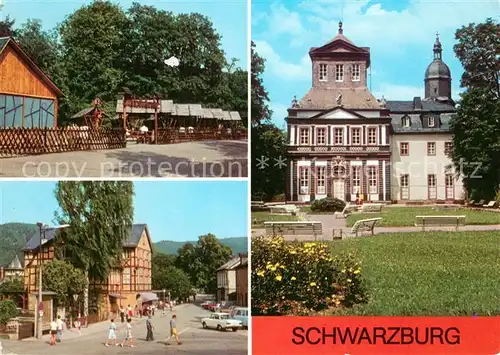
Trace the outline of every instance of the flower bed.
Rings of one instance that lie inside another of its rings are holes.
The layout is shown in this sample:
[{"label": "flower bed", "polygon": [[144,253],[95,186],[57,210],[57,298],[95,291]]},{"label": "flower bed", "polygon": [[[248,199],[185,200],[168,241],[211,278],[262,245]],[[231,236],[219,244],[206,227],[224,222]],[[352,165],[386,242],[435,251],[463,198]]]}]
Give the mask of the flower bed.
[{"label": "flower bed", "polygon": [[252,239],[252,315],[305,315],[332,308],[349,307],[366,301],[366,291],[362,280],[360,264],[349,254],[333,257],[328,244],[317,242],[287,242],[281,237],[258,237]]}]

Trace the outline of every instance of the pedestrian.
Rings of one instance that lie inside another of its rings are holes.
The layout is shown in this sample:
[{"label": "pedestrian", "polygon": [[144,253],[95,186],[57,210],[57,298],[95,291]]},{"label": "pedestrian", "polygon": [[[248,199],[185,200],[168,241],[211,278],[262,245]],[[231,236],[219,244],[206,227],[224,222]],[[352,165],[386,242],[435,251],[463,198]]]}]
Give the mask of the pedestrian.
[{"label": "pedestrian", "polygon": [[171,300],[170,305],[170,311],[173,312],[173,303]]},{"label": "pedestrian", "polygon": [[152,316],[156,315],[155,314],[155,311],[156,307],[153,303],[152,307],[151,311],[152,309]]},{"label": "pedestrian", "polygon": [[63,329],[63,320],[62,320],[60,315],[59,314],[56,321],[57,327],[57,331],[56,342],[61,342],[62,333]]},{"label": "pedestrian", "polygon": [[146,341],[154,341],[154,333],[153,335],[154,326],[152,323],[151,315],[149,315],[147,320],[146,322],[147,334]]},{"label": "pedestrian", "polygon": [[182,344],[181,343],[178,336],[178,330],[177,332],[176,322],[177,318],[175,314],[172,317],[171,321],[170,319],[170,335],[169,342],[174,337],[178,345]]},{"label": "pedestrian", "polygon": [[57,324],[58,323],[54,320],[52,320],[50,323],[50,345],[56,345]]},{"label": "pedestrian", "polygon": [[131,348],[133,348],[134,347],[133,342],[132,332],[131,319],[129,319],[127,320],[126,329],[126,334],[125,338],[120,345],[122,347],[124,346],[125,342],[129,341],[128,342]]},{"label": "pedestrian", "polygon": [[116,329],[116,324],[114,323],[114,319],[111,319],[111,323],[110,323],[108,335],[108,339],[105,344],[106,348],[107,346],[108,348],[110,341],[113,341],[115,346],[118,346],[117,340]]},{"label": "pedestrian", "polygon": [[120,307],[120,315],[121,323],[124,323],[125,319],[125,310],[121,304]]},{"label": "pedestrian", "polygon": [[76,327],[80,336],[81,334],[81,317],[80,313],[79,313],[74,323],[75,329]]},{"label": "pedestrian", "polygon": [[130,305],[128,305],[127,312],[127,322],[131,320],[133,314],[132,309]]}]

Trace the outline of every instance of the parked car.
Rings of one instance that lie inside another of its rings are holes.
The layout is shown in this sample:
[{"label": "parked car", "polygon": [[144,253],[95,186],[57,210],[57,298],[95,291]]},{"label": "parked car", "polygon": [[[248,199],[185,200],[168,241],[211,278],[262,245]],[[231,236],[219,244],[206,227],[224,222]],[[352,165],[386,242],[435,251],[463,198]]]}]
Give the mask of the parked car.
[{"label": "parked car", "polygon": [[221,306],[220,303],[212,303],[208,305],[207,309],[213,312],[215,312],[220,309]]},{"label": "parked car", "polygon": [[207,309],[208,309],[208,306],[214,302],[211,301],[206,301],[202,303],[201,306],[202,308]]},{"label": "parked car", "polygon": [[217,312],[210,315],[210,317],[204,318],[201,321],[204,329],[211,328],[216,329],[220,331],[231,329],[235,332],[242,327],[242,322],[231,317],[231,315],[226,313],[219,313]]},{"label": "parked car", "polygon": [[248,312],[249,314],[248,308],[240,307],[234,307],[231,314],[234,319],[239,320],[243,323],[242,324],[243,328],[248,329]]}]

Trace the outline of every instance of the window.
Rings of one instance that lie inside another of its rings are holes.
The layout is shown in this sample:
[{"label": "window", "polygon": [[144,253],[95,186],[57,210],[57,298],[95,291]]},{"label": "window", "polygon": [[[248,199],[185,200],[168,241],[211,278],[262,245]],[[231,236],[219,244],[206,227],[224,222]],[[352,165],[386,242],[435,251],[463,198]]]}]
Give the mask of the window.
[{"label": "window", "polygon": [[37,128],[52,127],[54,126],[55,104],[54,100],[18,96],[4,95],[0,95],[0,127],[5,128],[18,127]]},{"label": "window", "polygon": [[354,64],[352,67],[352,81],[360,81],[360,65],[358,64]]},{"label": "window", "polygon": [[402,126],[405,127],[409,127],[411,126],[411,122],[410,117],[406,116],[404,118],[403,116],[402,122]]},{"label": "window", "polygon": [[326,81],[328,80],[327,75],[327,65],[325,64],[319,64],[319,80],[322,81]]},{"label": "window", "polygon": [[400,155],[403,156],[409,156],[409,143],[407,142],[401,142],[400,145]]},{"label": "window", "polygon": [[360,145],[361,143],[361,129],[359,128],[352,128],[351,132],[352,134],[352,144],[355,145]]},{"label": "window", "polygon": [[322,195],[326,194],[325,182],[326,170],[326,166],[318,166],[317,169],[317,193],[318,195]]},{"label": "window", "polygon": [[431,117],[428,118],[428,126],[430,127],[434,127],[435,125],[435,118],[431,116]]},{"label": "window", "polygon": [[428,177],[428,199],[436,199],[436,175],[432,174],[429,174]]},{"label": "window", "polygon": [[372,194],[376,194],[377,192],[377,174],[376,170],[378,168],[375,166],[368,166],[368,177],[369,193]]},{"label": "window", "polygon": [[436,155],[435,144],[435,142],[428,142],[427,145],[427,154],[428,156],[432,156]]},{"label": "window", "polygon": [[342,82],[344,79],[344,69],[343,64],[336,64],[335,77],[336,78],[335,80],[339,82]]},{"label": "window", "polygon": [[377,129],[373,127],[369,127],[368,130],[368,143],[369,145],[373,145],[377,144]]},{"label": "window", "polygon": [[448,156],[450,155],[452,151],[453,143],[451,142],[446,142],[444,143],[445,147],[445,155]]},{"label": "window", "polygon": [[360,193],[361,191],[361,166],[353,166],[352,169],[352,192],[353,194]]},{"label": "window", "polygon": [[317,136],[316,134],[317,140],[317,145],[325,145],[326,143],[326,129],[324,128],[317,128]]},{"label": "window", "polygon": [[309,128],[300,128],[300,144],[303,145],[309,145]]},{"label": "window", "polygon": [[451,174],[446,174],[445,177],[445,195],[446,199],[453,199],[454,197],[454,191],[453,175]]},{"label": "window", "polygon": [[403,174],[405,175],[401,175],[400,179],[401,187],[401,199],[404,200],[409,200],[409,174]]},{"label": "window", "polygon": [[309,194],[309,168],[307,167],[301,167],[300,170],[300,194]]},{"label": "window", "polygon": [[335,128],[335,144],[338,145],[343,145],[343,128]]}]

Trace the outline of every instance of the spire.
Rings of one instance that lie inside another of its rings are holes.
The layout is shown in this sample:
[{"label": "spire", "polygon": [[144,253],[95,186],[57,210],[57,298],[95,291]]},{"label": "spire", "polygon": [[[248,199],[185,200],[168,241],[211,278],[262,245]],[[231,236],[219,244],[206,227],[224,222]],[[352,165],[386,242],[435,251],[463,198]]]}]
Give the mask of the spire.
[{"label": "spire", "polygon": [[343,26],[342,20],[341,22],[340,20],[339,25],[338,33],[342,35],[343,33],[342,24]]},{"label": "spire", "polygon": [[439,38],[439,34],[440,33],[436,32],[436,39],[433,50],[434,54],[434,59],[441,60],[442,58],[442,47]]}]

